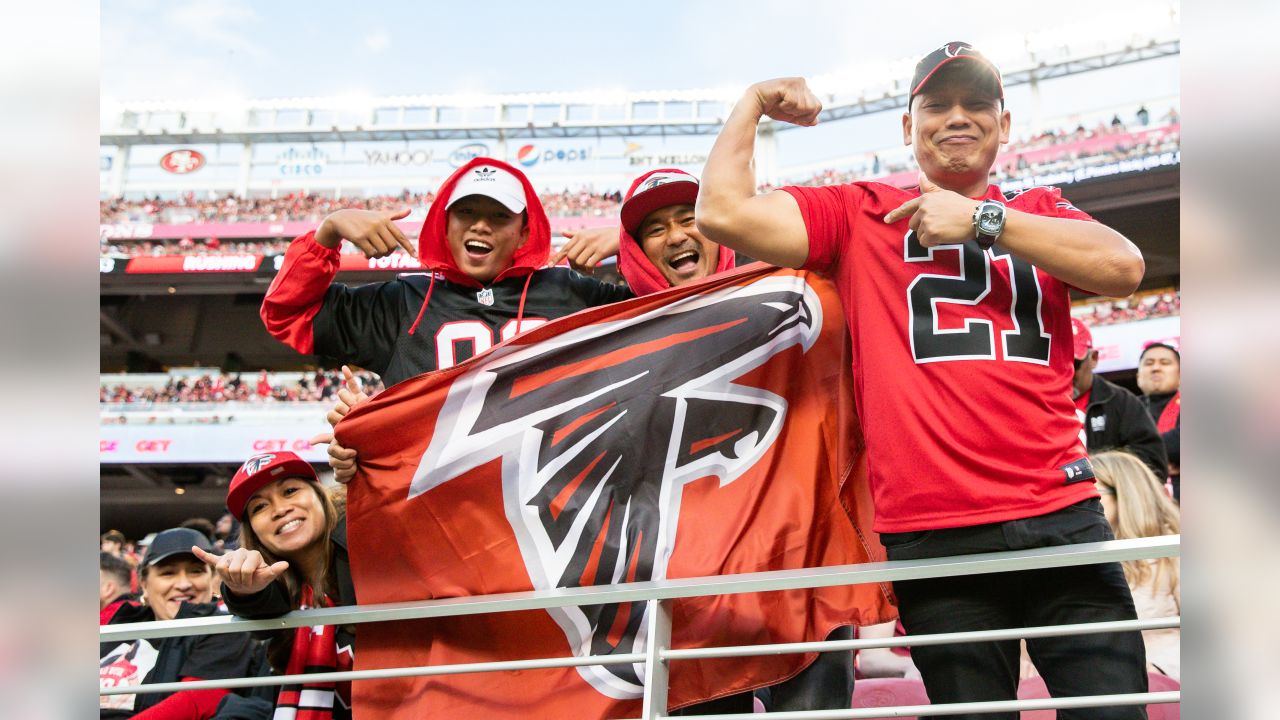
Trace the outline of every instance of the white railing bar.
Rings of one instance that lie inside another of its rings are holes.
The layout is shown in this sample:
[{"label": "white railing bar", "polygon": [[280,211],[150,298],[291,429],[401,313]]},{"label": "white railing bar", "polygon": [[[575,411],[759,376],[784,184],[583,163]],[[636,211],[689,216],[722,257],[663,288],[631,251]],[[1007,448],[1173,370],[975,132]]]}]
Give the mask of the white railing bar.
[{"label": "white railing bar", "polygon": [[556,607],[634,602],[663,599],[823,587],[1015,571],[1176,556],[1180,555],[1180,535],[1154,537],[917,560],[890,561],[831,567],[811,568],[568,588],[371,605],[345,606],[291,612],[276,619],[251,620],[221,616],[100,626],[100,641],[284,629],[316,624],[350,624],[544,609]]},{"label": "white railing bar", "polygon": [[[788,653],[841,651],[890,647],[903,647],[1041,637],[1049,637],[1135,630],[1148,630],[1180,627],[1180,617],[1162,618],[935,634],[898,637],[675,650],[669,648],[669,633],[665,642],[649,646],[647,652],[599,656],[544,658],[528,660],[427,666],[386,670],[348,671],[299,675],[199,681],[198,687],[191,682],[158,684],[103,690],[100,695],[157,692],[171,692],[176,690],[251,687],[307,682],[343,681],[457,674],[597,665],[615,665],[646,662],[646,678],[651,682],[654,677],[647,668],[652,658],[664,671],[666,661],[673,660],[771,655]],[[649,601],[666,607],[665,601]]]},{"label": "white railing bar", "polygon": [[629,653],[606,656],[565,657],[476,663],[316,673],[258,677],[147,684],[129,687],[100,688],[99,695],[140,694],[210,689],[258,687],[291,684],[334,682],[486,672],[547,669],[593,665],[616,665],[645,662],[645,653]]},{"label": "white railing bar", "polygon": [[644,690],[642,706],[643,717],[647,720],[653,720],[664,717],[667,711],[669,683],[669,665],[660,655],[670,647],[672,627],[672,600],[649,600],[646,619],[649,624],[647,636],[647,656],[644,669]]},{"label": "white railing bar", "polygon": [[944,633],[886,638],[873,638],[848,640],[682,649],[670,649],[660,652],[663,660],[680,660],[756,656],[816,652],[847,651],[878,648],[926,646],[968,642],[986,642],[1017,639],[1068,636],[1113,632],[1154,630],[1180,627],[1180,617],[1159,618],[1062,625]]},{"label": "white railing bar", "polygon": [[[1067,709],[1111,706],[1180,703],[1180,691],[1163,692],[997,701],[962,703],[939,705],[898,706],[883,708],[862,708],[810,711],[795,711],[768,713],[764,716],[769,720],[837,720],[916,716],[935,716],[1056,709]],[[691,720],[758,720],[760,715],[753,713],[683,716]]]}]

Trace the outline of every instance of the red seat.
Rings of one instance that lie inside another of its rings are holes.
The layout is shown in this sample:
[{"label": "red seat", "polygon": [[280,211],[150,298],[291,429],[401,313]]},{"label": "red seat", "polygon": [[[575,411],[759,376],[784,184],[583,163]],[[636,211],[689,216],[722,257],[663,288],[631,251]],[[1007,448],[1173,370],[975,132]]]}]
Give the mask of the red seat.
[{"label": "red seat", "polygon": [[[858,708],[928,705],[930,703],[922,682],[918,680],[910,680],[902,678],[868,678],[856,680],[851,707]],[[898,720],[916,720],[916,716],[903,716]]]},{"label": "red seat", "polygon": [[[1017,695],[1019,699],[1037,699],[1050,697],[1045,682],[1042,677],[1037,676],[1021,682]],[[1180,720],[1180,705],[1175,703],[1147,705],[1148,720]],[[1155,673],[1149,673],[1149,692],[1162,692],[1180,690],[1179,682],[1167,676]],[[1020,720],[1056,720],[1056,710],[1022,711]]]}]

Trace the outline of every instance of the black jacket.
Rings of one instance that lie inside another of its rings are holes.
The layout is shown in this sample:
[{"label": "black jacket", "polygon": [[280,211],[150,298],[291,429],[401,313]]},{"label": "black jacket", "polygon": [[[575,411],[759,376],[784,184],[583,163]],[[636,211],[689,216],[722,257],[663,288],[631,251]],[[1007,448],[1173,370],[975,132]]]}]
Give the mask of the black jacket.
[{"label": "black jacket", "polygon": [[[146,684],[176,682],[188,677],[209,680],[247,677],[250,669],[254,646],[248,633],[228,633],[100,643],[100,668],[103,685],[118,679],[129,678],[128,684]],[[127,718],[148,709],[169,697],[174,693],[147,693],[123,700],[128,707],[100,708],[100,718]],[[107,621],[109,625],[155,621],[156,617],[148,605],[125,604]],[[207,617],[221,612],[216,604],[182,603],[175,619]]]},{"label": "black jacket", "polygon": [[1088,452],[1092,454],[1112,449],[1127,450],[1135,455],[1151,468],[1159,480],[1163,481],[1168,476],[1168,463],[1165,446],[1142,400],[1127,390],[1095,374],[1085,418],[1085,426]]}]

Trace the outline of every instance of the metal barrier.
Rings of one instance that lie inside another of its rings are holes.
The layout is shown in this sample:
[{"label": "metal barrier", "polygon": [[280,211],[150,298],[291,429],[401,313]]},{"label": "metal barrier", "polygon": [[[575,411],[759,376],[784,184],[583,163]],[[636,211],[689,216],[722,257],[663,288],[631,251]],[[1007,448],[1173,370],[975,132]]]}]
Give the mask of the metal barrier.
[{"label": "metal barrier", "polygon": [[[224,616],[100,626],[102,642],[293,628],[306,625],[351,624],[629,602],[648,602],[650,617],[645,653],[573,657],[170,683],[100,689],[100,695],[155,693],[218,688],[240,688],[288,684],[620,664],[644,662],[647,668],[642,720],[666,718],[669,660],[732,657],[987,641],[1180,627],[1180,617],[869,639],[687,649],[671,649],[671,599],[981,574],[1180,556],[1180,535],[960,556],[839,566],[546,590],[425,601],[328,608],[293,612],[277,618],[256,621]],[[914,715],[922,716],[1180,702],[1180,692],[1151,693],[900,707],[769,713],[780,720],[826,720]],[[750,720],[755,714],[726,714],[688,717]]]}]

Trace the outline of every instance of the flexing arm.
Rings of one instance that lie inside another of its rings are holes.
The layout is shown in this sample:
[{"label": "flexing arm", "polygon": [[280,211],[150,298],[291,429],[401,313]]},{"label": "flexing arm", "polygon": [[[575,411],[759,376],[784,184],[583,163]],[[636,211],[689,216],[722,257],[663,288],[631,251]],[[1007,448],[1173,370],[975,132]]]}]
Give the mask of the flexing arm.
[{"label": "flexing arm", "polygon": [[[1003,248],[1067,284],[1094,294],[1111,297],[1127,297],[1136,290],[1145,272],[1145,265],[1140,251],[1121,234],[1099,223],[1065,218],[1048,217],[1007,209],[1004,229],[998,241]],[[980,201],[937,187],[921,173],[920,178],[921,196],[908,201],[888,214],[884,222],[893,223],[910,216],[910,224],[924,248],[965,242],[974,238],[973,215]]]},{"label": "flexing arm", "polygon": [[709,239],[760,260],[785,267],[801,267],[808,257],[809,243],[805,223],[795,199],[785,191],[756,195],[753,159],[756,126],[763,116],[799,125],[815,125],[822,105],[801,78],[784,78],[761,82],[750,87],[734,107],[718,136],[705,165],[696,208],[696,222],[699,229]]}]

